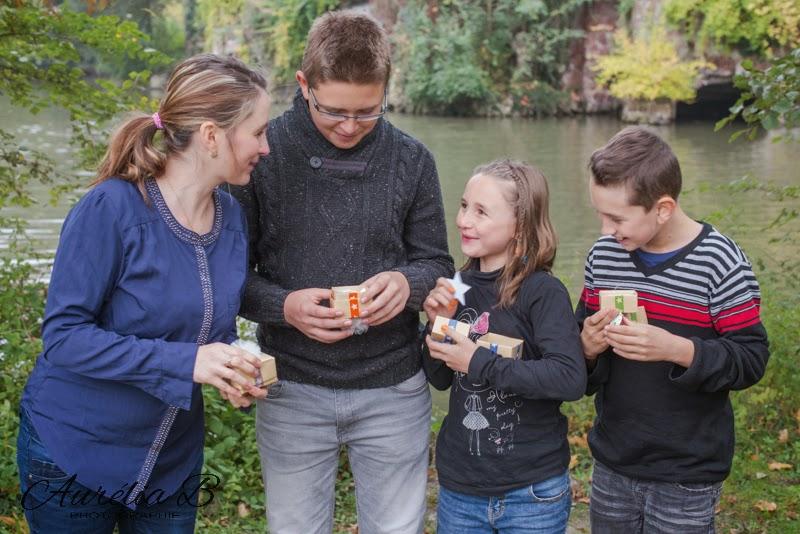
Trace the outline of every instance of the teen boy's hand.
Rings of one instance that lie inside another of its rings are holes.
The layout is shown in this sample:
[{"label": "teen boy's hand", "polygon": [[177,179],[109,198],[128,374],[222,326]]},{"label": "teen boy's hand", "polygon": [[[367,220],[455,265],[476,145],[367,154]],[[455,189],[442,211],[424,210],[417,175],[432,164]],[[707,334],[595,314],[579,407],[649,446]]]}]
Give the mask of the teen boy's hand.
[{"label": "teen boy's hand", "polygon": [[455,371],[463,373],[468,373],[469,365],[478,345],[467,337],[445,326],[443,330],[453,341],[453,343],[438,342],[432,339],[430,335],[426,335],[426,341],[431,357],[441,360],[450,368]]},{"label": "teen boy's hand", "polygon": [[423,309],[427,316],[429,322],[434,322],[437,316],[452,318],[454,313],[457,308],[457,301],[453,296],[455,289],[446,278],[441,277],[437,279],[437,284],[431,291],[423,303]]},{"label": "teen boy's hand", "polygon": [[581,342],[586,360],[595,360],[603,352],[609,348],[609,344],[606,338],[606,332],[605,328],[614,318],[617,315],[618,311],[614,309],[607,309],[598,311],[584,320],[583,327],[581,334]]},{"label": "teen boy's hand", "polygon": [[626,359],[649,362],[662,361],[668,361],[686,368],[690,367],[694,357],[694,345],[691,340],[672,334],[661,328],[651,325],[631,322],[627,318],[623,318],[622,325],[610,325],[605,327],[606,338],[616,354]]},{"label": "teen boy's hand", "polygon": [[362,302],[371,302],[362,309],[360,316],[371,326],[376,326],[384,323],[394,318],[404,309],[410,295],[410,287],[408,281],[402,273],[395,271],[386,271],[378,274],[365,281],[361,285],[366,286],[367,290],[362,298]]},{"label": "teen boy's hand", "polygon": [[312,339],[325,343],[334,343],[348,337],[353,334],[349,329],[352,323],[349,318],[344,320],[342,311],[320,305],[322,301],[330,298],[330,289],[309,288],[289,293],[284,303],[284,316],[287,322]]}]

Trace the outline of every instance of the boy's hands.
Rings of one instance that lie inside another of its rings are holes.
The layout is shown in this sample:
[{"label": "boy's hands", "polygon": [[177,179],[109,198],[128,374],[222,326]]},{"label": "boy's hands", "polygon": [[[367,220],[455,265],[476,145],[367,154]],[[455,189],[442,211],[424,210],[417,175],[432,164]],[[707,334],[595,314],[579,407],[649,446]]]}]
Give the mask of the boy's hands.
[{"label": "boy's hands", "polygon": [[442,316],[448,318],[452,318],[454,313],[457,308],[457,301],[453,296],[455,289],[446,278],[440,277],[437,281],[436,285],[431,291],[423,303],[423,309],[427,316],[429,322],[434,322],[437,316]]},{"label": "boy's hands", "polygon": [[584,320],[583,328],[581,334],[581,342],[586,360],[596,360],[599,355],[609,348],[605,327],[614,319],[619,312],[614,309],[607,309],[598,311]]},{"label": "boy's hands", "polygon": [[608,343],[618,355],[626,359],[649,362],[668,361],[686,368],[690,367],[694,357],[694,345],[691,340],[672,334],[661,328],[651,325],[631,322],[627,318],[623,318],[622,324],[617,326],[609,325],[605,327],[606,337]]},{"label": "boy's hands", "polygon": [[452,339],[454,343],[450,343],[438,342],[432,339],[430,335],[426,335],[426,343],[429,349],[431,357],[441,360],[450,368],[455,371],[463,373],[468,373],[469,365],[474,354],[478,347],[473,341],[452,329],[444,327],[444,332]]},{"label": "boy's hands", "polygon": [[402,273],[395,271],[386,271],[377,274],[361,284],[367,288],[361,302],[369,302],[361,311],[360,316],[371,326],[376,326],[384,323],[396,317],[405,307],[410,295],[410,287],[406,278]]},{"label": "boy's hands", "polygon": [[349,329],[352,323],[349,318],[344,320],[342,311],[320,305],[320,301],[330,299],[330,289],[314,288],[308,288],[290,293],[284,303],[284,315],[287,322],[299,330],[309,338],[325,343],[334,343],[352,335]]}]

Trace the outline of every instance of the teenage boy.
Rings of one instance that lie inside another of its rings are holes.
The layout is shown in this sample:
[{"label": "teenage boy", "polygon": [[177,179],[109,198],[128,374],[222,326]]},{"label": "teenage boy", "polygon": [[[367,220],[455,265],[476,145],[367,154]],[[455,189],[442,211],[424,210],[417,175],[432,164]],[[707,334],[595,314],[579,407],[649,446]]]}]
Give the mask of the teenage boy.
[{"label": "teenage boy", "polygon": [[[722,482],[730,472],[734,446],[733,414],[728,391],[749,388],[763,376],[769,353],[767,335],[759,317],[760,291],[745,252],[707,223],[697,222],[686,215],[678,204],[682,173],[676,157],[665,141],[642,127],[628,127],[591,155],[590,200],[601,218],[602,235],[589,252],[585,269],[585,285],[576,311],[589,374],[589,394],[596,393],[596,420],[588,438],[594,463],[590,509],[592,533],[708,533],[714,530],[714,510],[719,498]],[[600,289],[632,289],[638,291],[638,301],[645,309],[649,325],[624,320],[621,325],[610,324],[617,314],[616,310],[599,310]]]},{"label": "teenage boy", "polygon": [[[257,405],[257,436],[265,485],[269,531],[274,533],[331,532],[333,525],[334,490],[340,447],[346,447],[355,481],[359,529],[362,533],[423,531],[431,401],[417,342],[420,305],[439,277],[451,277],[455,269],[447,248],[445,219],[434,157],[421,143],[394,127],[384,118],[391,49],[385,31],[370,17],[350,12],[330,12],[317,19],[310,30],[301,69],[296,74],[299,87],[291,109],[269,123],[267,134],[271,152],[254,170],[250,184],[236,192],[249,218],[251,268],[240,315],[259,323],[258,338],[262,350],[276,358],[280,381],[269,389],[267,400]],[[327,306],[331,286],[360,285],[368,287],[360,303],[360,318],[369,325],[364,335],[352,335],[351,321]]]}]

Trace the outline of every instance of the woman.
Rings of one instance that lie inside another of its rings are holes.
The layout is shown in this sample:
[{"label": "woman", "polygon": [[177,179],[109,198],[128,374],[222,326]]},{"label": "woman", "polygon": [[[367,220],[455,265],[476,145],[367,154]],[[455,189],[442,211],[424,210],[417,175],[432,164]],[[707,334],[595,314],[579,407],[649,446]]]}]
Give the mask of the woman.
[{"label": "woman", "polygon": [[112,532],[117,525],[121,532],[193,532],[197,502],[196,483],[191,483],[202,467],[204,426],[201,384],[211,384],[236,406],[248,405],[253,398],[263,398],[266,392],[253,386],[247,375],[258,376],[259,359],[229,344],[237,338],[235,321],[247,271],[247,230],[238,203],[218,187],[223,184],[247,184],[252,167],[270,151],[264,134],[270,105],[264,78],[235,59],[202,54],[183,61],[172,73],[157,113],[130,118],[115,132],[92,188],[71,211],[64,223],[52,273],[43,326],[44,348],[27,383],[21,403],[18,454],[23,506],[32,532]]}]

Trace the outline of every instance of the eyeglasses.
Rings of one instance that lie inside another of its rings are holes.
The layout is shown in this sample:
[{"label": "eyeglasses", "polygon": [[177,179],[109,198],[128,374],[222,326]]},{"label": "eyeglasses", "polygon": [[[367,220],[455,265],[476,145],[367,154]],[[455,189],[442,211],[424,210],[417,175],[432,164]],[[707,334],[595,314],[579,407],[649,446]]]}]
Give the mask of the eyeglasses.
[{"label": "eyeglasses", "polygon": [[349,115],[331,112],[325,110],[321,108],[310,86],[309,91],[314,109],[325,118],[337,122],[343,122],[350,119],[353,119],[358,122],[369,122],[377,120],[387,112],[388,100],[386,89],[384,92],[383,99],[379,113],[364,115]]}]

